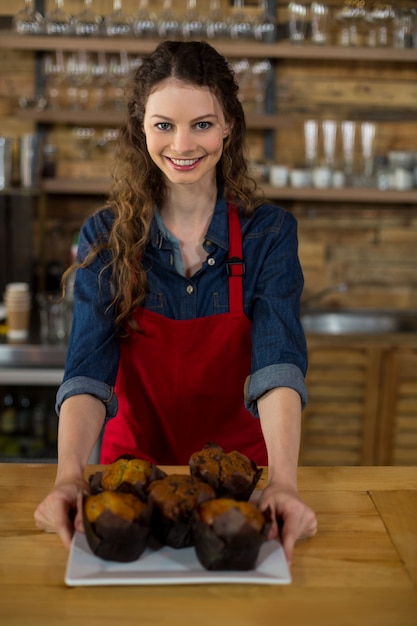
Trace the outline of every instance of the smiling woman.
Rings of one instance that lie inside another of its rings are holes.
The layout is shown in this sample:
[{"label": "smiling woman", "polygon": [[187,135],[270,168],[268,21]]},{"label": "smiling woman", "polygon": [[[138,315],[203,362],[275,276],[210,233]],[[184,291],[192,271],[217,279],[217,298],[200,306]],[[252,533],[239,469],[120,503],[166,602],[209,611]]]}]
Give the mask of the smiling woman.
[{"label": "smiling woman", "polygon": [[[286,556],[290,561],[295,540],[316,533],[315,513],[299,499],[296,481],[302,407],[305,403],[306,343],[298,312],[303,279],[297,251],[296,221],[291,214],[258,198],[254,181],[249,177],[245,153],[245,120],[235,77],[225,58],[205,42],[163,41],[137,69],[130,88],[126,120],[120,130],[114,165],[114,182],[107,207],[88,218],[80,233],[74,292],[74,317],[63,383],[56,394],[59,414],[59,462],[55,488],[35,512],[39,528],[57,530],[68,547],[73,529],[66,512],[75,505],[89,453],[105,424],[100,462],[109,463],[126,454],[161,464],[187,464],[192,454],[212,440],[227,452],[237,450],[259,465],[269,465],[269,478],[259,505],[262,511],[271,510],[270,538],[278,536],[278,519],[283,519],[281,535]],[[82,530],[82,515],[78,509],[74,528]]]}]

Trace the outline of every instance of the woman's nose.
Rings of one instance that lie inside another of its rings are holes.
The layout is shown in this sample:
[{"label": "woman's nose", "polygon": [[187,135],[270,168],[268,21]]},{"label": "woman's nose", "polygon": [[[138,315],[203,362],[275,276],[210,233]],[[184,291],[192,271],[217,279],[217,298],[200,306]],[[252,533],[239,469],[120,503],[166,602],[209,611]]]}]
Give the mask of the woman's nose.
[{"label": "woman's nose", "polygon": [[186,154],[192,152],[195,148],[195,142],[193,138],[191,133],[187,130],[182,130],[178,129],[175,133],[172,144],[172,148],[177,154],[181,155]]}]

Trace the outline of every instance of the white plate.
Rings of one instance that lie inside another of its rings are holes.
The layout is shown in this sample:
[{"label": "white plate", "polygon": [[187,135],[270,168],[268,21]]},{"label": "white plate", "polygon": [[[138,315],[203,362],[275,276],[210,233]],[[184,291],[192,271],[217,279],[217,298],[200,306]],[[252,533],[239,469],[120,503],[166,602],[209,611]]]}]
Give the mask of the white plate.
[{"label": "white plate", "polygon": [[103,560],[95,556],[89,548],[85,535],[81,533],[75,533],[69,556],[65,578],[66,584],[70,586],[107,585],[147,585],[180,584],[232,583],[273,584],[290,584],[291,578],[282,547],[277,541],[267,541],[261,547],[255,569],[247,571],[207,571],[199,562],[193,548],[176,549],[164,547],[158,550],[146,549],[139,559],[129,563],[121,563]]}]

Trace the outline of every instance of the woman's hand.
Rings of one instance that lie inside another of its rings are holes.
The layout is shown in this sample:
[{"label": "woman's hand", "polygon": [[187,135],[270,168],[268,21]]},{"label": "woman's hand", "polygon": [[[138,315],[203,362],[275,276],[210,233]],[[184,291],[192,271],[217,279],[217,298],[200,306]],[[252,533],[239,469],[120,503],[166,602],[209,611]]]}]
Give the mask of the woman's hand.
[{"label": "woman's hand", "polygon": [[299,497],[296,491],[289,489],[282,488],[282,486],[275,485],[271,482],[265,488],[262,493],[259,506],[262,511],[270,508],[272,515],[272,524],[268,539],[280,538],[288,564],[291,565],[293,550],[295,543],[298,539],[303,539],[314,536],[317,531],[317,522],[315,514]]},{"label": "woman's hand", "polygon": [[82,509],[82,500],[83,494],[88,490],[85,481],[58,484],[54,488],[38,506],[34,514],[35,522],[38,528],[47,532],[56,532],[60,537],[67,550],[70,548],[72,537],[75,530],[83,532]]}]

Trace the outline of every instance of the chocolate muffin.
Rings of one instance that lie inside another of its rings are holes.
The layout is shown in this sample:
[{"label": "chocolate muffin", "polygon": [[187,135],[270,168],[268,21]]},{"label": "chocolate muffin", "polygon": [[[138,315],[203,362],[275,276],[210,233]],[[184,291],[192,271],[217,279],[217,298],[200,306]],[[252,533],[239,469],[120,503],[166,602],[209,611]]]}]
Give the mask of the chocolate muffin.
[{"label": "chocolate muffin", "polygon": [[162,478],[166,475],[163,471],[154,464],[146,460],[126,456],[118,459],[113,463],[106,466],[104,470],[99,471],[90,476],[89,481],[90,489],[92,493],[98,493],[102,491],[112,491],[132,493],[138,496],[142,499],[146,499],[146,490],[148,485],[154,480]]},{"label": "chocolate muffin", "polygon": [[83,518],[87,541],[94,554],[103,559],[124,562],[136,560],[142,554],[146,547],[150,531],[150,521],[152,510],[152,504],[143,501],[133,494],[114,491],[103,491],[99,493],[86,496],[83,503]]},{"label": "chocolate muffin", "polygon": [[203,567],[209,570],[247,570],[254,569],[261,545],[265,541],[270,525],[270,510],[266,513],[261,512],[255,504],[245,501],[239,501],[229,498],[221,498],[208,501],[200,504],[195,512],[193,525],[194,541],[196,554]]},{"label": "chocolate muffin", "polygon": [[190,474],[202,480],[210,485],[215,489],[217,497],[229,497],[238,500],[248,500],[254,489],[262,473],[262,469],[257,467],[256,463],[243,454],[237,451],[233,451],[226,453],[219,445],[212,443],[208,443],[201,451],[193,453],[189,460]]},{"label": "chocolate muffin", "polygon": [[195,477],[183,474],[171,474],[159,480],[153,481],[148,488],[148,498],[152,503],[153,507],[152,524],[152,533],[156,540],[162,544],[175,548],[189,547],[193,544],[192,525],[193,515],[196,508],[200,503],[215,497],[216,493],[211,486]]}]

